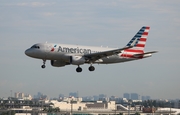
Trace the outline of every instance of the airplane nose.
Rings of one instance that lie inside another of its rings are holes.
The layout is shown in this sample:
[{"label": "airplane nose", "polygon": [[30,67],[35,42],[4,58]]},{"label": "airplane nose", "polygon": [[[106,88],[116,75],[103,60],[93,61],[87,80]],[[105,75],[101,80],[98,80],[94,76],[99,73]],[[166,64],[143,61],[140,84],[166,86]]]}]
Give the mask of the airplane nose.
[{"label": "airplane nose", "polygon": [[32,56],[33,54],[33,53],[32,49],[27,49],[25,52],[26,55],[28,56]]}]

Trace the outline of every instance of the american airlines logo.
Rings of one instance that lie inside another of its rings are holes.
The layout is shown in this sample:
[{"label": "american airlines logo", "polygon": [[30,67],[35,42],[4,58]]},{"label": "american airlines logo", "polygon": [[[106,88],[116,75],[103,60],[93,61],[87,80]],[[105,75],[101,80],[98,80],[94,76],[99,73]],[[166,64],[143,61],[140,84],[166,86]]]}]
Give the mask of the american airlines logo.
[{"label": "american airlines logo", "polygon": [[59,52],[73,53],[77,53],[86,54],[91,54],[91,50],[89,49],[83,49],[76,47],[78,48],[74,48],[64,47],[59,46],[58,51]]}]

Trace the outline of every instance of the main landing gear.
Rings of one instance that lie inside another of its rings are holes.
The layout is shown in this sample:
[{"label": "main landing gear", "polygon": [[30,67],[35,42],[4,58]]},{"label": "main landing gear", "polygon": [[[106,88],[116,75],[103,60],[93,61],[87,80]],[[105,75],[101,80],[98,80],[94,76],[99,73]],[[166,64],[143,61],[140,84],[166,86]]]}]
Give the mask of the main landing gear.
[{"label": "main landing gear", "polygon": [[91,65],[88,69],[90,70],[88,71],[94,71],[95,69],[95,67]]},{"label": "main landing gear", "polygon": [[43,65],[41,66],[43,69],[47,66],[45,66],[46,60],[43,59]]},{"label": "main landing gear", "polygon": [[89,71],[94,71],[95,69],[94,65],[93,67],[92,64],[91,62],[89,69],[88,67]]},{"label": "main landing gear", "polygon": [[76,72],[82,72],[82,68],[80,66],[79,68],[79,64],[77,68],[76,67]]},{"label": "main landing gear", "polygon": [[[77,68],[76,67],[76,72],[79,72],[77,73],[82,72],[82,68],[80,66],[79,68],[79,64]],[[95,69],[95,67],[91,65],[88,69],[90,70],[88,71],[94,71]]]}]

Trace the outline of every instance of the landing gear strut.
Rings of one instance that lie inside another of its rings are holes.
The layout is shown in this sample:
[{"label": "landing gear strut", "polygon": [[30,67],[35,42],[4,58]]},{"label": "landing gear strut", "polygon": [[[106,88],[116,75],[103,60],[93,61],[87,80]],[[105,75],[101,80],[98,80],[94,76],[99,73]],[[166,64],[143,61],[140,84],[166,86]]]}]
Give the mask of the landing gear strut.
[{"label": "landing gear strut", "polygon": [[47,60],[43,59],[43,65],[41,66],[43,69],[47,66],[45,66],[46,61]]},{"label": "landing gear strut", "polygon": [[82,68],[78,66],[76,69],[76,72],[82,72]]}]

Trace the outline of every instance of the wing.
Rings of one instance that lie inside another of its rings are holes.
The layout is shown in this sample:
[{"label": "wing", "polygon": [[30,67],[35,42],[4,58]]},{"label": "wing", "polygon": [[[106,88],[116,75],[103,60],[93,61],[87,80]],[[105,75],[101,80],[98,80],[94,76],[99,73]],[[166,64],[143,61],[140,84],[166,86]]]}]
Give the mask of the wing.
[{"label": "wing", "polygon": [[96,53],[86,54],[84,56],[87,62],[95,62],[95,61],[104,57],[110,56],[121,53],[121,51],[125,50],[126,49],[132,48],[134,46],[128,46],[130,47],[126,47],[118,49],[106,51]]}]

